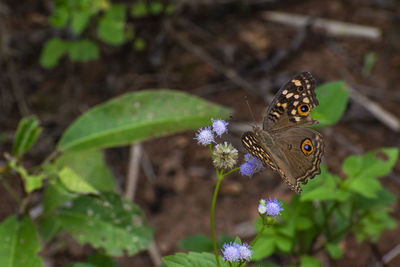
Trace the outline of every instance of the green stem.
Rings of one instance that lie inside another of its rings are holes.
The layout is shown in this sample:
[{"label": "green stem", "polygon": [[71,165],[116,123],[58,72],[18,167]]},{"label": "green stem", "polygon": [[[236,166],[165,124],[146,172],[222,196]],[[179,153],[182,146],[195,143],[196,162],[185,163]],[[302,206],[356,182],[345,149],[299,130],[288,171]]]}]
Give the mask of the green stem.
[{"label": "green stem", "polygon": [[254,239],[250,244],[251,247],[253,247],[259,238],[260,238],[264,231],[266,227],[266,226],[264,223],[262,228],[258,233]]},{"label": "green stem", "polygon": [[220,185],[223,179],[223,176],[219,173],[218,169],[216,170],[217,176],[217,183],[215,187],[213,197],[210,214],[210,223],[212,240],[214,252],[216,258],[217,266],[220,267],[221,267],[219,260],[219,257],[217,245],[215,231],[214,219],[215,207]]},{"label": "green stem", "polygon": [[236,167],[238,168],[235,168],[229,171],[228,172],[223,174],[224,177],[240,169],[240,167]]}]

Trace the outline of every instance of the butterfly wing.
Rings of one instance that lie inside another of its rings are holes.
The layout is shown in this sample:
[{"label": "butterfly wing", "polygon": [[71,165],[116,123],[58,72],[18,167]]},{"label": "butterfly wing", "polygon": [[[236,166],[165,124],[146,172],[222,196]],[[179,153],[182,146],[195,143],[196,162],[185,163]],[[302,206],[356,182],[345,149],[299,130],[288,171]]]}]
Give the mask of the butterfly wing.
[{"label": "butterfly wing", "polygon": [[265,130],[277,130],[288,127],[312,125],[318,123],[309,116],[310,113],[313,108],[319,104],[315,94],[315,80],[309,72],[304,72],[295,76],[289,81],[279,90],[270,106],[268,107],[267,115],[264,119],[263,128]]},{"label": "butterfly wing", "polygon": [[295,127],[293,128],[289,128],[282,132],[278,132],[275,136],[275,143],[279,153],[275,153],[278,155],[283,155],[282,159],[273,159],[277,164],[279,172],[284,180],[287,181],[291,188],[300,193],[301,189],[299,185],[300,182],[304,184],[321,172],[320,167],[321,160],[324,152],[324,144],[322,135],[318,132],[308,128],[301,128]]},{"label": "butterfly wing", "polygon": [[262,161],[265,166],[269,166],[270,167],[274,170],[278,170],[277,169],[276,165],[271,158],[271,155],[269,154],[265,144],[263,144],[258,136],[254,133],[249,131],[250,132],[245,132],[242,136],[241,140],[243,145],[247,151],[260,160]]}]

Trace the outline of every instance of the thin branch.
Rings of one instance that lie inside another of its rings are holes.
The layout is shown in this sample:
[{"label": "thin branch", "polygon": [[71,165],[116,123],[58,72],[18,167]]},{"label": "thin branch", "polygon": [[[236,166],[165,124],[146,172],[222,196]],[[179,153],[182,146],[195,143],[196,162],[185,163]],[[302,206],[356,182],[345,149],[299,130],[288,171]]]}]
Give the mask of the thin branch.
[{"label": "thin branch", "polygon": [[263,13],[264,19],[274,22],[288,25],[296,27],[303,27],[312,21],[312,29],[316,30],[321,29],[329,35],[335,36],[354,37],[359,37],[368,39],[376,41],[380,40],[382,35],[381,30],[375,27],[366,26],[350,23],[343,22],[332,20],[317,18],[309,16],[299,15],[273,11],[268,11]]},{"label": "thin branch", "polygon": [[130,146],[130,151],[129,166],[127,178],[127,182],[125,194],[126,199],[133,201],[137,184],[138,177],[139,171],[139,164],[141,160],[142,152],[142,147],[140,143],[135,143]]}]

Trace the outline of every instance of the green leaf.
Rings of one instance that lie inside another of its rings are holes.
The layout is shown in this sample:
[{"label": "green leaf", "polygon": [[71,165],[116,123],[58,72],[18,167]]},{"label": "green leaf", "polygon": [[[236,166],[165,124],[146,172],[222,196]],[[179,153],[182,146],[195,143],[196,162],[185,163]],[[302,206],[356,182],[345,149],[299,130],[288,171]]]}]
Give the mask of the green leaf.
[{"label": "green leaf", "polygon": [[303,256],[301,256],[300,263],[300,267],[320,267],[321,265],[320,261],[316,258],[305,255]]},{"label": "green leaf", "polygon": [[28,194],[29,193],[33,191],[42,187],[44,176],[45,178],[44,174],[40,174],[38,175],[33,176],[31,175],[26,177],[26,179],[24,179],[25,183],[25,190]]},{"label": "green leaf", "polygon": [[0,266],[15,267],[25,266],[34,267],[39,266],[37,267],[43,266],[43,261],[37,254],[40,249],[40,243],[35,226],[31,219],[25,216],[18,220],[15,216],[10,216],[0,224]]},{"label": "green leaf", "polygon": [[375,177],[358,177],[353,179],[352,179],[345,182],[344,186],[350,190],[354,192],[358,193],[365,197],[370,198],[375,198],[380,190],[382,190],[382,185],[377,181]]},{"label": "green leaf", "polygon": [[364,56],[364,60],[362,70],[362,74],[364,77],[368,77],[370,75],[373,68],[375,64],[376,60],[376,54],[377,53],[369,51],[371,52],[367,52]]},{"label": "green leaf", "polygon": [[267,257],[271,255],[275,252],[275,243],[274,236],[270,235],[265,235],[263,234],[258,240],[255,245],[254,244],[253,251],[252,260],[256,260],[254,261],[260,260]]},{"label": "green leaf", "polygon": [[147,248],[152,241],[153,231],[148,225],[140,208],[129,201],[123,199],[120,195],[112,193],[103,193],[100,198],[91,196],[82,196],[73,200],[71,206],[60,209],[57,216],[63,229],[67,231],[81,244],[89,243],[95,248],[102,248],[106,251],[107,255],[114,256],[121,256],[125,253],[128,255],[133,255]]},{"label": "green leaf", "polygon": [[137,18],[144,17],[148,15],[147,3],[144,1],[138,1],[134,4],[132,5],[131,14],[132,17]]},{"label": "green leaf", "polygon": [[52,241],[55,236],[59,233],[61,229],[61,225],[57,218],[54,216],[46,216],[46,215],[40,217],[40,221],[39,228],[40,235],[44,242],[48,243],[48,242]]},{"label": "green leaf", "polygon": [[72,32],[76,35],[78,35],[82,33],[82,32],[86,27],[88,23],[90,18],[90,14],[86,12],[76,11],[75,10],[72,14],[71,19],[71,24]]},{"label": "green leaf", "polygon": [[68,51],[69,57],[71,61],[77,61],[86,62],[92,60],[98,59],[99,56],[98,47],[96,44],[89,40],[77,40],[79,41],[70,42]]},{"label": "green leaf", "polygon": [[105,162],[103,152],[96,150],[90,151],[85,151],[74,153],[66,153],[57,158],[54,164],[57,169],[60,170],[64,167],[68,167],[70,168],[81,177],[88,183],[97,190],[103,192],[114,191],[115,187],[114,178],[111,172]]},{"label": "green leaf", "polygon": [[352,155],[346,158],[342,166],[343,170],[348,176],[349,179],[353,178],[369,176],[372,177],[379,177],[384,176],[390,173],[398,159],[399,149],[397,148],[383,148],[381,149],[375,150],[367,153],[361,156]]},{"label": "green leaf", "polygon": [[[165,264],[169,267],[208,267],[217,266],[216,259],[214,254],[208,253],[189,252],[188,254],[182,253],[177,253],[174,255],[163,257],[163,260]],[[223,261],[221,257],[220,258],[220,262],[222,267],[229,267],[229,264],[227,262]]]},{"label": "green leaf", "polygon": [[293,245],[293,239],[287,237],[285,236],[279,235],[275,237],[275,239],[276,247],[280,249],[281,251],[286,253],[290,252]]},{"label": "green leaf", "polygon": [[192,235],[185,238],[179,242],[179,246],[183,249],[190,251],[199,252],[207,252],[212,250],[213,246],[211,241],[207,236],[200,234],[196,234],[198,235]]},{"label": "green leaf", "polygon": [[156,137],[191,129],[195,129],[210,124],[210,118],[226,118],[230,113],[230,109],[225,108],[212,104],[194,96],[177,91],[165,90],[148,90],[140,92],[129,93],[106,102],[91,109],[80,117],[66,130],[57,146],[62,152],[71,151],[78,151],[127,145],[132,143],[150,139]]},{"label": "green leaf", "polygon": [[62,184],[60,180],[53,177],[49,181],[46,187],[45,188],[43,199],[44,213],[50,213],[63,204],[73,199],[78,197],[79,195],[75,194],[70,191]]},{"label": "green leaf", "polygon": [[19,124],[16,133],[13,145],[12,153],[14,157],[20,157],[32,148],[36,141],[42,129],[39,127],[39,123],[38,119],[34,116],[30,116],[22,119]]},{"label": "green leaf", "polygon": [[134,49],[137,51],[144,51],[146,47],[146,42],[143,38],[137,37],[136,39],[135,37],[134,44]]},{"label": "green leaf", "polygon": [[160,1],[152,1],[150,5],[150,9],[152,14],[156,15],[160,14],[163,10],[163,3]]},{"label": "green leaf", "polygon": [[65,55],[68,51],[69,47],[69,43],[62,40],[58,38],[53,38],[46,42],[44,46],[40,56],[40,63],[42,67],[47,68],[51,68],[57,65],[61,57]]},{"label": "green leaf", "polygon": [[69,13],[67,8],[65,7],[59,7],[55,9],[49,20],[51,25],[54,27],[59,28],[65,27],[67,25],[69,17]]},{"label": "green leaf", "polygon": [[64,184],[67,189],[73,192],[84,194],[98,194],[99,192],[95,189],[76,173],[71,169],[68,167],[64,167],[59,173],[59,177],[61,182]]},{"label": "green leaf", "polygon": [[125,36],[124,29],[126,17],[125,15],[126,9],[124,5],[112,5],[110,8],[99,21],[98,33],[100,38],[105,42],[112,45],[119,45],[125,43]]},{"label": "green leaf", "polygon": [[319,102],[319,106],[314,108],[311,113],[312,118],[320,122],[314,128],[322,128],[334,124],[339,121],[345,110],[347,105],[349,94],[349,90],[345,86],[344,81],[338,81],[334,82],[331,82],[321,85],[316,88],[316,92],[317,98]]},{"label": "green leaf", "polygon": [[340,259],[343,255],[343,253],[341,249],[338,245],[338,244],[331,243],[327,243],[325,246],[325,247],[329,254],[331,258],[335,260]]}]

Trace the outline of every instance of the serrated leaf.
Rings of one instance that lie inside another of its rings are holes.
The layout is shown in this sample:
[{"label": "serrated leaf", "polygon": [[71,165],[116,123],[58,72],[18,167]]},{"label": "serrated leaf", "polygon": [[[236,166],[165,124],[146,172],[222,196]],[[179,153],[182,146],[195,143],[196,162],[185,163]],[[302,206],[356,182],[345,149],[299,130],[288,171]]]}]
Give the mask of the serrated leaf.
[{"label": "serrated leaf", "polygon": [[20,157],[32,148],[36,141],[41,131],[41,127],[39,127],[39,123],[38,119],[34,116],[30,116],[22,119],[19,124],[16,133],[13,145],[12,153],[14,157]]},{"label": "serrated leaf", "polygon": [[65,55],[68,51],[69,47],[69,43],[62,40],[58,38],[53,38],[48,41],[47,41],[42,50],[40,57],[40,63],[42,67],[47,68],[51,68],[57,65],[61,57]]},{"label": "serrated leaf", "polygon": [[320,122],[314,128],[322,128],[334,124],[339,121],[345,110],[347,105],[349,94],[349,90],[345,86],[344,81],[334,81],[336,82],[331,82],[321,85],[316,88],[316,95],[319,102],[319,105],[312,110],[311,117]]},{"label": "serrated leaf", "polygon": [[34,267],[39,267],[43,266],[43,261],[37,254],[40,249],[40,245],[39,240],[35,226],[31,219],[25,216],[18,220],[15,216],[10,216],[0,224],[0,266],[15,267],[25,266]]},{"label": "serrated leaf", "polygon": [[[188,254],[182,253],[177,253],[174,255],[163,257],[163,262],[169,267],[208,267],[217,266],[216,259],[214,254],[208,253],[189,252]],[[223,261],[221,257],[220,258],[220,262],[222,267],[228,267],[229,265],[227,262]]]},{"label": "serrated leaf", "polygon": [[98,194],[99,192],[94,188],[75,172],[71,169],[69,167],[65,167],[58,173],[60,181],[64,184],[67,189],[73,192],[84,194]]},{"label": "serrated leaf", "polygon": [[197,235],[192,235],[185,238],[179,242],[179,246],[183,249],[190,251],[199,252],[207,252],[212,250],[213,249],[213,245],[209,237],[206,236],[201,234],[195,234]]},{"label": "serrated leaf", "polygon": [[112,5],[110,8],[99,21],[98,33],[100,38],[105,42],[112,45],[119,45],[125,43],[125,35],[124,31],[126,16],[125,17],[126,9],[124,5]]},{"label": "serrated leaf", "polygon": [[152,241],[153,231],[148,225],[144,217],[143,213],[138,206],[128,201],[123,199],[120,195],[112,193],[103,193],[100,197],[88,196],[82,196],[73,200],[70,206],[60,209],[57,216],[63,229],[70,233],[80,244],[90,243],[95,248],[102,248],[106,251],[107,255],[114,256],[121,256],[125,253],[128,255],[133,255],[147,248]]},{"label": "serrated leaf", "polygon": [[80,117],[66,130],[57,146],[62,152],[71,151],[78,151],[127,145],[132,143],[150,139],[156,137],[191,129],[195,129],[210,124],[210,118],[226,118],[230,113],[230,109],[215,105],[205,101],[199,98],[182,92],[169,90],[149,90],[133,93],[129,93],[106,102],[91,109]]},{"label": "serrated leaf", "polygon": [[300,263],[300,267],[319,267],[321,266],[321,262],[316,258],[305,255],[303,256],[301,256]]},{"label": "serrated leaf", "polygon": [[326,243],[325,247],[329,254],[331,258],[335,260],[340,259],[343,255],[343,253],[341,249],[338,245],[339,244],[330,243]]},{"label": "serrated leaf", "polygon": [[98,46],[93,42],[92,41],[83,39],[83,40],[74,41],[69,43],[68,52],[69,57],[71,61],[75,61],[86,62],[92,60],[98,59],[99,55]]},{"label": "serrated leaf", "polygon": [[69,167],[81,177],[94,188],[99,191],[106,192],[115,190],[115,185],[114,178],[111,172],[106,164],[104,160],[104,155],[101,151],[95,150],[90,151],[85,151],[74,153],[65,153],[58,157],[54,164],[55,167],[60,170],[64,167]]}]

